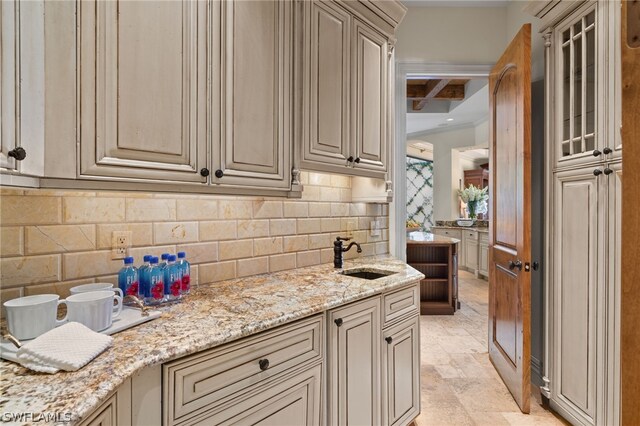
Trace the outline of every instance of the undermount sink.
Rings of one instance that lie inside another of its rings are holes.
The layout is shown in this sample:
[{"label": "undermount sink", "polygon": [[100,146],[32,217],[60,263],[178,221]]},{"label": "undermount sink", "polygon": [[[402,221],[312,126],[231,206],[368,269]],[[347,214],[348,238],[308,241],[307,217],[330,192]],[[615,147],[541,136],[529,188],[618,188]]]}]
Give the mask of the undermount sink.
[{"label": "undermount sink", "polygon": [[369,280],[373,280],[385,277],[391,275],[395,274],[397,272],[384,271],[380,270],[376,271],[364,270],[346,270],[340,273],[350,277],[354,277]]}]

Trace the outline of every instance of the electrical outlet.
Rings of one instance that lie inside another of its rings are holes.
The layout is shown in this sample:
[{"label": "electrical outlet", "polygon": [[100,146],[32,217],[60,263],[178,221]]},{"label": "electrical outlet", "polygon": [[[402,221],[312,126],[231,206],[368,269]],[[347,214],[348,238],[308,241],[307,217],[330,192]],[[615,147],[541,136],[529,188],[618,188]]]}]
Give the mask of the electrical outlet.
[{"label": "electrical outlet", "polygon": [[132,232],[130,231],[112,231],[112,259],[122,259],[126,257],[131,246]]},{"label": "electrical outlet", "polygon": [[380,226],[380,222],[377,220],[372,220],[370,223],[370,235],[373,237],[377,237],[381,235]]}]

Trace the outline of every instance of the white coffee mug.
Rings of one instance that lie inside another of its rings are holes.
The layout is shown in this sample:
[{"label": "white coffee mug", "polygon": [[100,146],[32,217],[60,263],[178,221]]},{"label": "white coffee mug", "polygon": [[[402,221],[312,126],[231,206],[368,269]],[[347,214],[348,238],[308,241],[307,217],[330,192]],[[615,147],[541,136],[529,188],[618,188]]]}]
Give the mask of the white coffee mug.
[{"label": "white coffee mug", "polygon": [[10,300],[3,304],[6,309],[8,330],[11,334],[20,340],[32,339],[68,321],[66,317],[61,320],[57,320],[57,310],[59,305],[65,303],[65,300],[59,300],[59,296],[54,294],[43,294],[39,295],[28,296]]},{"label": "white coffee mug", "polygon": [[119,288],[114,288],[112,283],[93,283],[89,284],[86,284],[73,287],[69,290],[72,295],[86,292],[98,291],[103,290],[109,290],[114,291],[119,294],[120,297],[123,297],[123,291]]},{"label": "white coffee mug", "polygon": [[[122,298],[111,290],[104,290],[80,293],[69,296],[66,300],[68,313],[67,317],[68,321],[74,321],[82,324],[95,331],[101,331],[111,326],[113,319],[121,313],[123,307],[122,302]],[[114,307],[114,299],[117,301]]]}]

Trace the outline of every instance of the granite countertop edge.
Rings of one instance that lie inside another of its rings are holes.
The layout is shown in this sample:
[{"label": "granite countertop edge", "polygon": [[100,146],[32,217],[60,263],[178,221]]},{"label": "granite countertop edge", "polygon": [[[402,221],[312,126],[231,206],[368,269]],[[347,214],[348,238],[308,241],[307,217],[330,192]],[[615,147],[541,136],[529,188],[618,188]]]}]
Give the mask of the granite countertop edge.
[{"label": "granite countertop edge", "polygon": [[287,323],[329,310],[349,303],[404,286],[422,279],[423,275],[405,263],[388,255],[363,257],[345,261],[344,269],[382,269],[395,274],[375,280],[367,280],[344,276],[334,269],[332,263],[230,280],[201,286],[180,303],[160,308],[163,314],[160,318],[113,335],[115,344],[77,372],[61,372],[54,375],[36,373],[8,361],[0,360],[0,413],[71,413],[71,421],[62,424],[69,425],[76,424],[83,420],[104,402],[108,396],[129,378],[146,367],[167,362],[205,350]]},{"label": "granite countertop edge", "polygon": [[435,225],[437,226],[432,226],[431,229],[437,228],[438,229],[449,229],[464,230],[468,230],[487,233],[489,232],[489,228],[487,227],[480,227],[472,226],[468,227],[458,226],[447,226]]}]

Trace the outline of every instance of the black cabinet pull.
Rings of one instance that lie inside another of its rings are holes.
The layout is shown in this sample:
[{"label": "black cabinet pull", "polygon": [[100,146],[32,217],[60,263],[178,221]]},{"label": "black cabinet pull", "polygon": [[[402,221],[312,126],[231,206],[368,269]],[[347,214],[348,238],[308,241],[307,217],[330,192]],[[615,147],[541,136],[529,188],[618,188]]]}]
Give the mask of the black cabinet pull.
[{"label": "black cabinet pull", "polygon": [[356,163],[360,163],[361,159],[360,161],[360,157],[356,157],[355,160],[352,160]]},{"label": "black cabinet pull", "polygon": [[613,152],[611,148],[607,147],[606,146],[603,150],[603,153],[606,155],[611,154]]},{"label": "black cabinet pull", "polygon": [[220,169],[216,170],[214,174],[216,178],[222,178],[224,176],[224,172]]},{"label": "black cabinet pull", "polygon": [[354,161],[354,157],[352,156],[350,156],[347,158],[347,162],[352,162]]},{"label": "black cabinet pull", "polygon": [[343,325],[343,319],[339,318],[334,320],[335,324],[339,327]]},{"label": "black cabinet pull", "polygon": [[8,152],[8,156],[13,158],[17,161],[21,161],[25,159],[26,157],[26,151],[21,147],[16,147]]},{"label": "black cabinet pull", "polygon": [[596,150],[593,151],[593,156],[596,157],[600,156],[602,153],[602,152],[596,149]]},{"label": "black cabinet pull", "polygon": [[598,169],[595,169],[593,172],[594,175],[597,176],[601,175],[603,173],[602,170]]},{"label": "black cabinet pull", "polygon": [[264,371],[268,369],[269,367],[269,360],[267,359],[260,359],[259,362],[259,366],[262,371]]},{"label": "black cabinet pull", "polygon": [[393,340],[391,336],[389,336],[385,338],[385,341],[389,344],[391,344]]},{"label": "black cabinet pull", "polygon": [[201,176],[205,177],[209,176],[210,172],[209,169],[205,168],[202,168],[200,171]]},{"label": "black cabinet pull", "polygon": [[609,175],[613,173],[613,170],[607,167],[607,168],[604,169],[604,173],[605,175]]}]

